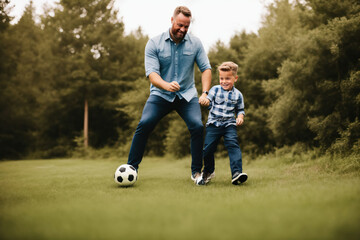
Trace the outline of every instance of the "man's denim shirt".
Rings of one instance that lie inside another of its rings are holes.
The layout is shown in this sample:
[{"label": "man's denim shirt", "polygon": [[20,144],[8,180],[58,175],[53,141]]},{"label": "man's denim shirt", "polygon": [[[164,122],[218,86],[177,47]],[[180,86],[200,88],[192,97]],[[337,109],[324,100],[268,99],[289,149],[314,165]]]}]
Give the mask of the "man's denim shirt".
[{"label": "man's denim shirt", "polygon": [[193,98],[198,96],[194,79],[194,63],[196,62],[201,72],[211,68],[207,55],[200,40],[196,37],[189,34],[186,34],[184,39],[178,45],[171,39],[169,31],[167,31],[149,40],[145,49],[145,68],[147,77],[153,72],[158,74],[167,82],[175,81],[179,83],[181,89],[177,92],[170,92],[156,87],[151,84],[150,90],[150,94],[157,95],[172,103],[173,102],[177,94],[180,99],[185,98],[188,102]]}]

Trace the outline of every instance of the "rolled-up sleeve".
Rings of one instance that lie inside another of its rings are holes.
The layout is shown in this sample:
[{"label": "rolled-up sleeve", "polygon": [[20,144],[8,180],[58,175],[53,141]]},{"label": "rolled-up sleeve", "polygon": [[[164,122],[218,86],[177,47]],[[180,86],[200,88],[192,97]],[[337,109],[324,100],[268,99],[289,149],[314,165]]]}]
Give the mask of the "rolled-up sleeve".
[{"label": "rolled-up sleeve", "polygon": [[153,72],[154,72],[160,75],[160,64],[159,59],[157,55],[157,52],[155,44],[153,40],[151,38],[146,45],[145,50],[145,65],[146,77],[147,77]]},{"label": "rolled-up sleeve", "polygon": [[201,72],[203,72],[207,69],[211,69],[211,66],[205,50],[201,42],[200,41],[198,42],[199,46],[199,50],[196,56],[196,62]]}]

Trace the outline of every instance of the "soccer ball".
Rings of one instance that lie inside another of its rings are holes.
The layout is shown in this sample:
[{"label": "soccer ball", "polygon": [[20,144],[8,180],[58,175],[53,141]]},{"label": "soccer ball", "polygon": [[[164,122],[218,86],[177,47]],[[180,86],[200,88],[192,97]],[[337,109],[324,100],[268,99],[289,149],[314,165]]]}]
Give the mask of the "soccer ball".
[{"label": "soccer ball", "polygon": [[136,169],[132,166],[127,164],[123,164],[116,169],[114,176],[114,180],[118,185],[123,186],[129,186],[134,184],[137,180],[137,173]]}]

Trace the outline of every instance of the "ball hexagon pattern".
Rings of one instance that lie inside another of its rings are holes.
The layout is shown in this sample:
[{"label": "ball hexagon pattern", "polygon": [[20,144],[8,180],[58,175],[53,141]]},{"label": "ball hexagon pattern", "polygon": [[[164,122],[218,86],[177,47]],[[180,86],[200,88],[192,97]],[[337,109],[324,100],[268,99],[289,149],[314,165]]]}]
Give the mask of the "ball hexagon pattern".
[{"label": "ball hexagon pattern", "polygon": [[132,166],[127,164],[123,164],[116,169],[114,176],[114,181],[120,186],[124,186],[124,187],[133,185],[137,180],[137,173],[136,169]]}]

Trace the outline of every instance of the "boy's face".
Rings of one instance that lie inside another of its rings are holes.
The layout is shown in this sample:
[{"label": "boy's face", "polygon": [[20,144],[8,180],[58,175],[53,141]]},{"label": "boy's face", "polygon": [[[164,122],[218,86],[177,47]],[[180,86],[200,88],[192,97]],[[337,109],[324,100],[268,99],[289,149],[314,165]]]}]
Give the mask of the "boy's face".
[{"label": "boy's face", "polygon": [[236,82],[238,78],[237,74],[235,77],[232,72],[233,71],[221,71],[220,69],[219,74],[219,79],[220,85],[224,90],[228,91],[232,89],[234,85],[235,81]]}]

